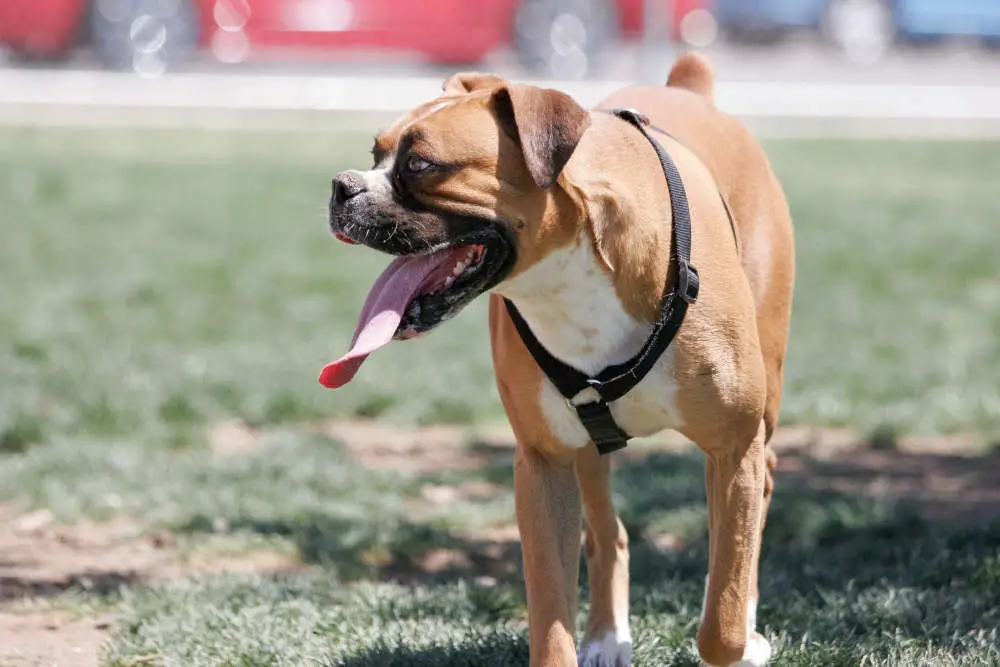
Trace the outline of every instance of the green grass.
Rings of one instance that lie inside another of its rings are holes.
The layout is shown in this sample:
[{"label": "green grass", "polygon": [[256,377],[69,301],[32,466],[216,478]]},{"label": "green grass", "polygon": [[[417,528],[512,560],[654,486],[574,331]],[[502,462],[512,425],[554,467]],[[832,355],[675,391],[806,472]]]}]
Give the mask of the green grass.
[{"label": "green grass", "polygon": [[[360,415],[404,423],[479,422],[502,418],[490,367],[484,302],[477,303],[429,338],[380,350],[347,389],[326,392],[315,381],[321,365],[345,351],[364,294],[386,259],[332,242],[322,219],[331,176],[341,168],[366,164],[369,138],[355,134],[278,134],[4,129],[0,131],[0,376],[0,499],[49,508],[62,520],[127,513],[151,528],[169,527],[191,545],[260,544],[291,551],[315,568],[304,575],[202,577],[163,585],[100,592],[122,617],[105,664],[124,667],[152,654],[157,665],[391,665],[524,665],[524,604],[514,544],[497,559],[467,531],[513,517],[506,458],[480,471],[422,474],[361,470],[337,442],[309,435],[296,425],[306,419]],[[877,433],[1000,432],[1000,384],[996,380],[1000,333],[1000,200],[995,193],[1000,143],[781,141],[766,144],[792,205],[797,230],[798,280],[783,416],[784,422],[847,426]],[[778,487],[763,560],[761,621],[783,665],[1000,665],[1000,523],[968,527],[927,523],[890,498],[870,500],[793,485]],[[660,453],[643,462],[622,462],[615,477],[620,509],[634,539],[633,618],[637,665],[691,665],[706,557],[703,475],[698,456]],[[205,425],[232,417],[270,427],[261,450],[226,458],[213,455],[204,438]],[[466,480],[490,480],[505,489],[489,499],[428,506],[419,499],[422,486]],[[419,559],[437,547],[482,555],[476,565],[422,574]],[[650,541],[665,530],[685,538],[685,548],[659,552]],[[475,579],[485,566],[497,582]],[[214,534],[221,518],[230,532]]]},{"label": "green grass", "polygon": [[[173,475],[199,481],[185,488],[168,482],[146,492],[149,466],[162,470],[165,460],[140,461],[123,456],[119,474],[135,478],[134,506],[190,537],[210,530],[208,518],[225,517],[235,538],[284,541],[318,571],[294,575],[220,575],[122,591],[113,597],[122,620],[106,664],[126,666],[139,656],[157,656],[153,664],[198,667],[221,664],[254,667],[308,664],[366,666],[404,665],[500,667],[525,664],[524,599],[517,556],[507,555],[511,569],[483,584],[477,567],[457,566],[426,575],[415,566],[426,552],[443,547],[478,554],[485,545],[463,536],[483,512],[483,502],[452,503],[437,516],[414,521],[406,510],[423,484],[472,480],[504,481],[511,472],[505,460],[481,470],[404,476],[362,470],[341,453],[339,445],[284,433],[256,455],[223,463],[185,452]],[[820,665],[1000,665],[997,631],[1000,618],[1000,521],[960,528],[927,522],[893,499],[869,499],[785,483],[775,496],[762,565],[761,623],[778,652],[776,664],[809,667]],[[695,666],[694,642],[707,552],[701,458],[695,454],[654,453],[644,460],[618,462],[615,481],[618,503],[632,538],[632,617],[637,666]],[[652,547],[651,537],[672,526],[687,540],[682,548],[665,552]],[[66,465],[90,472],[82,455],[64,451]],[[18,472],[30,481],[45,475],[27,466]],[[513,507],[507,492],[488,502]],[[393,575],[404,583],[373,583]]]},{"label": "green grass", "polygon": [[450,335],[435,337],[419,347],[396,346],[373,358],[349,391],[330,393],[315,382],[322,364],[346,352],[364,294],[385,261],[371,253],[350,253],[337,246],[325,229],[323,214],[331,176],[350,161],[365,159],[367,139],[354,135],[324,137],[227,135],[12,132],[7,130],[0,165],[0,205],[4,242],[0,248],[0,280],[6,292],[0,308],[0,371],[6,379],[0,404],[0,432],[8,450],[60,433],[184,439],[190,425],[234,415],[258,424],[349,414],[376,415],[408,421],[469,421],[498,413],[481,307],[453,323]]},{"label": "green grass", "polygon": [[[0,472],[0,488],[20,487],[34,503],[50,506],[62,518],[84,513],[102,516],[109,490],[119,495],[114,509],[172,529],[183,542],[216,548],[241,544],[287,550],[315,568],[305,574],[203,576],[156,586],[90,591],[121,618],[104,664],[123,667],[150,655],[155,665],[272,667],[303,665],[497,667],[525,664],[524,597],[515,543],[506,543],[498,562],[489,561],[487,542],[469,536],[469,530],[513,516],[509,460],[500,454],[480,470],[425,473],[375,472],[358,467],[338,442],[283,428],[267,436],[256,452],[223,459],[199,449],[142,451],[128,443],[57,445],[36,448]],[[1000,665],[1000,519],[972,525],[935,523],[920,519],[905,502],[813,489],[805,479],[781,478],[769,518],[762,568],[761,624],[778,652],[776,664],[809,667],[820,665]],[[695,666],[694,641],[707,553],[702,460],[699,454],[655,452],[640,460],[618,460],[614,479],[617,502],[632,539],[632,617],[637,666]],[[456,502],[415,512],[425,485],[487,480],[501,486],[494,498]],[[442,548],[480,556],[472,561],[427,574],[418,567],[424,554]],[[653,547],[653,539],[667,530],[682,537],[682,547],[664,551]],[[229,527],[226,535],[213,534],[219,518]]]},{"label": "green grass", "polygon": [[[314,382],[321,365],[345,351],[365,293],[386,260],[371,252],[338,245],[326,234],[323,217],[330,177],[342,168],[366,164],[369,138],[360,134],[275,134],[13,130],[0,131],[5,150],[0,158],[0,284],[5,285],[0,317],[0,447],[13,452],[57,434],[94,434],[184,441],[191,425],[235,415],[255,423],[277,423],[314,417],[359,414],[405,422],[472,421],[502,417],[490,370],[484,299],[426,340],[390,346],[373,356],[350,387],[330,393]],[[767,145],[788,193],[797,228],[798,277],[783,419],[787,422],[827,423],[908,431],[996,430],[1000,422],[1000,388],[994,374],[1000,343],[1000,279],[994,255],[1000,244],[1000,202],[995,194],[995,175],[1000,169],[1000,144],[983,143],[772,142]]]},{"label": "green grass", "polygon": [[767,146],[789,198],[797,232],[797,279],[783,416],[786,421],[843,424],[865,429],[887,428],[909,432],[996,430],[1000,422],[1000,384],[994,380],[1000,342],[1000,277],[995,250],[1000,244],[1000,201],[995,194],[994,175],[1000,172],[1000,143],[829,142],[776,142]]}]

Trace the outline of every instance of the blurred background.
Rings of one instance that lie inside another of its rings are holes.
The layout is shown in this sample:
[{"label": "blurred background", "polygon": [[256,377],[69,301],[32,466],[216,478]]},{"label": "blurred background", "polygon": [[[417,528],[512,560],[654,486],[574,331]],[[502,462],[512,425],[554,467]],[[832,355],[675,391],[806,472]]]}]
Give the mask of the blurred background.
[{"label": "blurred background", "polygon": [[[331,177],[345,168],[368,168],[373,135],[400,113],[437,95],[446,75],[471,68],[562,89],[587,106],[628,82],[663,84],[675,55],[694,47],[709,55],[717,69],[717,105],[743,120],[760,137],[788,198],[796,228],[797,278],[781,420],[773,442],[780,459],[762,559],[760,623],[782,665],[1000,665],[1000,268],[1000,0],[0,0],[0,665],[79,667],[149,665],[513,667],[526,664],[525,607],[511,486],[513,443],[493,382],[484,298],[426,338],[380,349],[346,388],[327,392],[315,380],[323,365],[345,353],[367,291],[386,263],[384,255],[333,241],[326,220]],[[630,534],[636,667],[692,666],[708,549],[702,454],[689,443],[669,435],[638,441],[614,457],[615,503]]]},{"label": "blurred background", "polygon": [[[722,106],[736,114],[757,116],[937,119],[942,120],[995,118],[1000,109],[995,92],[969,88],[1000,84],[1000,4],[989,0],[456,0],[4,0],[0,5],[0,43],[4,50],[0,98],[6,115],[34,106],[115,107],[122,122],[144,109],[257,110],[400,111],[431,94],[444,76],[459,69],[490,70],[512,78],[563,82],[588,103],[624,81],[662,82],[673,54],[695,47],[713,55],[723,85]],[[912,85],[960,85],[968,87],[912,89]],[[141,84],[138,80],[160,80],[162,85]]]}]

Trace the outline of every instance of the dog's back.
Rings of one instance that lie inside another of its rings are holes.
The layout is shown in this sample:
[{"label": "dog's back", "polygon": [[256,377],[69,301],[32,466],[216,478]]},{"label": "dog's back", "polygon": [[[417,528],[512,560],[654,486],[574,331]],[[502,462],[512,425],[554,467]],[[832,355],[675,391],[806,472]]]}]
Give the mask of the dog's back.
[{"label": "dog's back", "polygon": [[714,76],[711,66],[703,56],[689,52],[676,60],[666,86],[635,86],[618,91],[601,102],[599,108],[633,107],[648,116],[652,124],[668,132],[703,162],[732,211],[736,226],[741,263],[755,299],[760,342],[767,370],[768,392],[765,420],[769,439],[776,423],[781,400],[782,369],[787,342],[794,277],[794,251],[791,219],[784,195],[760,144],[739,121],[717,109],[714,103]]}]

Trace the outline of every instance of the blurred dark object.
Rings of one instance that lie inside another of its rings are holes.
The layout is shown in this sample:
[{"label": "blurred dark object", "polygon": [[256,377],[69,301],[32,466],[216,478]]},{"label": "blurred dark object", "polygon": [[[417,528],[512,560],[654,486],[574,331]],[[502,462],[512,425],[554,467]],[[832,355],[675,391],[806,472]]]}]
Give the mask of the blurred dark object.
[{"label": "blurred dark object", "polygon": [[1000,39],[1000,3],[996,0],[714,0],[714,11],[721,31],[727,40],[743,43],[774,44],[793,32],[804,31],[818,33],[840,48],[850,59],[862,62],[878,61],[896,42],[915,44],[935,43],[949,37],[975,38],[993,47]]},{"label": "blurred dark object", "polygon": [[[186,61],[202,48],[223,63],[272,58],[317,58],[350,51],[417,53],[432,63],[456,66],[477,65],[493,50],[512,45],[522,62],[540,75],[580,79],[593,71],[601,56],[616,42],[642,34],[643,0],[25,0],[0,1],[0,41],[24,58],[63,58],[80,46],[92,46],[103,63],[112,68],[156,74]],[[674,39],[703,47],[715,37],[715,24],[705,0],[648,0],[668,7],[666,32]]]}]

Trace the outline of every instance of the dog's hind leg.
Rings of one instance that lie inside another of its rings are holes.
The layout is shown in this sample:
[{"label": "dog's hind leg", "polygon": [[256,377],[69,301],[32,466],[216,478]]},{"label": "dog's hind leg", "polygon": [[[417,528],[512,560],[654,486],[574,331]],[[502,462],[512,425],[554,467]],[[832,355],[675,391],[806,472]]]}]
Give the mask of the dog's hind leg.
[{"label": "dog's hind leg", "polygon": [[624,527],[616,515],[611,496],[610,481],[610,457],[601,457],[593,446],[589,446],[580,451],[577,460],[577,475],[581,491],[586,520],[585,551],[586,555],[590,596],[590,606],[586,629],[579,652],[579,667],[628,667],[631,663],[632,644],[629,626],[629,554],[628,537]]},{"label": "dog's hind leg", "polygon": [[[760,540],[762,541],[770,504],[773,495],[774,485],[774,472],[777,466],[778,458],[776,454],[769,444],[765,443],[765,480],[760,525]],[[751,626],[755,626],[756,603],[759,599],[758,567],[753,569],[750,595],[753,602],[752,617],[747,623]]]},{"label": "dog's hind leg", "polygon": [[707,580],[701,627],[698,634],[698,647],[702,660],[715,667],[760,667],[768,662],[771,650],[768,641],[754,629],[756,613],[756,573],[759,561],[767,468],[767,456],[765,442],[765,424],[761,420],[756,435],[741,435],[742,442],[734,446],[718,446],[727,443],[715,443],[709,447],[699,443],[707,453],[706,472],[710,536],[709,575]]}]

